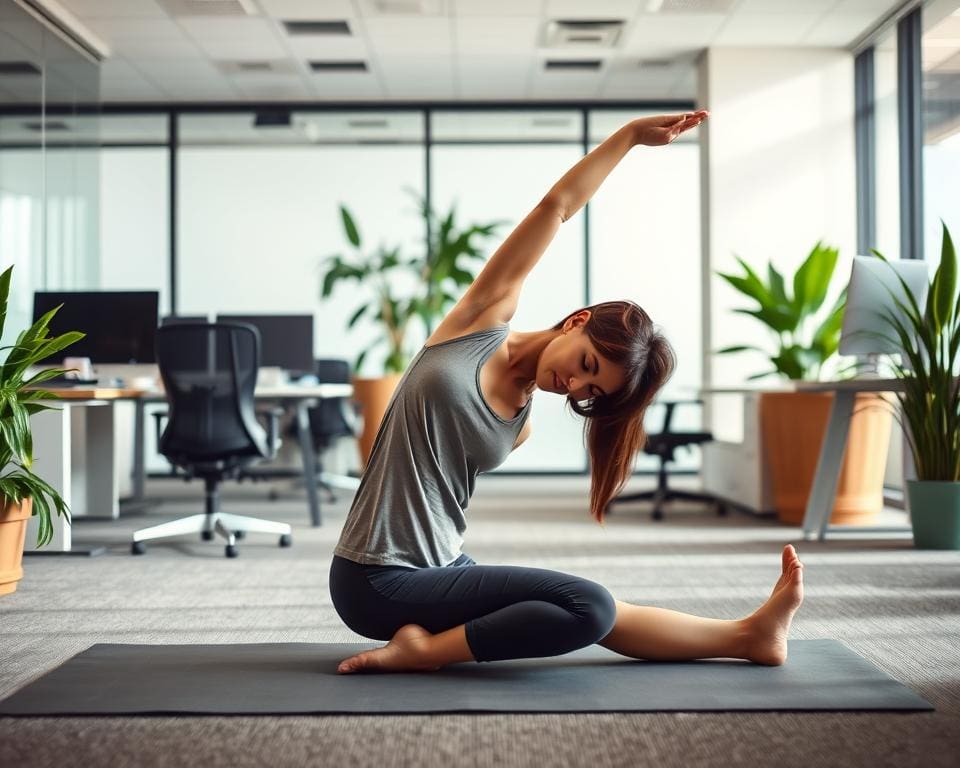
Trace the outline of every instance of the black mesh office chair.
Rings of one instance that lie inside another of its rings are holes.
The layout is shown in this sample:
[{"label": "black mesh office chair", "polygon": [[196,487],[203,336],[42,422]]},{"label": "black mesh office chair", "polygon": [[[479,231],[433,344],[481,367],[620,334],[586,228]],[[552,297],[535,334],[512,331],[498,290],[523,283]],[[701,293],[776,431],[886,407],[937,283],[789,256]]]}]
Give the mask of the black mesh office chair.
[{"label": "black mesh office chair", "polygon": [[[341,437],[357,437],[362,430],[361,423],[349,398],[342,397],[322,399],[316,407],[311,408],[309,412],[310,427],[317,463],[316,469],[319,486],[326,490],[331,501],[336,501],[334,486],[355,490],[360,482],[354,478],[326,474],[323,468],[323,453],[328,449]],[[316,359],[315,364],[315,373],[319,383],[348,384],[352,381],[350,363],[343,359]]]},{"label": "black mesh office chair", "polygon": [[666,407],[661,432],[648,435],[648,441],[643,450],[646,454],[659,456],[658,484],[655,490],[620,495],[612,499],[606,509],[609,514],[612,504],[633,501],[653,501],[652,519],[663,520],[663,504],[674,499],[713,503],[719,516],[726,514],[726,508],[722,501],[712,495],[669,488],[667,481],[666,465],[674,459],[675,449],[712,441],[714,436],[709,432],[693,432],[671,431],[673,412],[678,405],[702,404],[703,400],[678,400],[674,401],[661,401],[656,404]]},{"label": "black mesh office chair", "polygon": [[159,450],[171,463],[185,471],[188,478],[203,477],[206,491],[206,512],[140,530],[133,534],[132,553],[143,554],[146,541],[200,532],[204,540],[211,540],[216,532],[227,540],[226,553],[229,558],[237,555],[236,540],[246,531],[280,534],[280,546],[291,546],[291,527],[287,524],[219,512],[219,484],[223,479],[236,476],[242,468],[276,454],[279,408],[260,412],[269,418],[267,433],[258,421],[254,405],[254,393],[259,363],[259,336],[255,327],[244,324],[213,324],[188,323],[162,326],[156,332],[156,355],[169,406],[169,419],[159,441]]}]

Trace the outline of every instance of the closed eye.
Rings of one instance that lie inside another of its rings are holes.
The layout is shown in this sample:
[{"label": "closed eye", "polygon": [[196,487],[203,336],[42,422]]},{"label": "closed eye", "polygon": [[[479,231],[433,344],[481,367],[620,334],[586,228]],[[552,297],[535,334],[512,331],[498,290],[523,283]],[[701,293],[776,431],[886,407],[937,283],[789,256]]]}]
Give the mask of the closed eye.
[{"label": "closed eye", "polygon": [[[604,392],[598,388],[591,388],[590,393],[592,397],[604,396]],[[582,360],[582,366],[584,371],[591,372],[585,355]],[[595,363],[595,366],[593,372],[596,373],[598,368],[598,363]]]}]

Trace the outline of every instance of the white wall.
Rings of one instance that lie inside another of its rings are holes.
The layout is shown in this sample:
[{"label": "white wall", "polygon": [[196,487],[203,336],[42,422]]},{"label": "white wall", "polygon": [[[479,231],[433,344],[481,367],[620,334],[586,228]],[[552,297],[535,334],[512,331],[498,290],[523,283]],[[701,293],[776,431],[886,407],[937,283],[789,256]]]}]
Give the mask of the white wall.
[{"label": "white wall", "polygon": [[[422,191],[423,147],[246,147],[182,148],[178,165],[179,207],[177,288],[179,314],[256,313],[315,313],[315,356],[354,358],[376,333],[370,325],[360,325],[348,334],[345,321],[367,297],[352,283],[337,289],[329,301],[320,301],[320,263],[329,254],[351,252],[343,233],[338,206],[342,201],[352,210],[367,248],[380,242],[404,244],[410,256],[422,242],[424,228],[404,185]],[[362,373],[380,376],[385,350],[367,360]],[[415,353],[424,336],[410,340]]]},{"label": "white wall", "polygon": [[160,314],[169,314],[169,200],[168,173],[169,155],[166,148],[120,148],[100,151],[100,229],[101,233],[100,266],[101,282],[98,288],[105,290],[160,290]]},{"label": "white wall", "polygon": [[[856,211],[854,140],[853,60],[850,52],[831,49],[763,49],[717,48],[706,51],[701,60],[701,104],[712,111],[703,131],[703,271],[705,306],[703,327],[704,381],[715,385],[743,383],[747,376],[773,367],[762,355],[749,353],[733,356],[713,356],[710,351],[733,344],[770,344],[770,337],[755,319],[734,314],[731,310],[751,303],[714,275],[717,270],[740,273],[734,254],[764,270],[770,259],[780,271],[792,274],[818,239],[840,248],[840,257],[825,310],[846,283],[855,249]],[[737,408],[712,409],[709,425],[720,439],[739,439],[743,415]]]}]

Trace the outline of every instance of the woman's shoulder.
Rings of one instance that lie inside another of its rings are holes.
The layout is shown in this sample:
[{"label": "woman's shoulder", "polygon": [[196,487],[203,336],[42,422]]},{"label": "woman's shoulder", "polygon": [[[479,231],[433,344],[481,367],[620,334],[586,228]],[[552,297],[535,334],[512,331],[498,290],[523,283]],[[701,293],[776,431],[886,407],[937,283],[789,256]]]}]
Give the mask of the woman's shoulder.
[{"label": "woman's shoulder", "polygon": [[427,340],[423,346],[430,347],[488,330],[510,327],[501,317],[496,317],[494,313],[482,313],[472,317],[458,316],[455,310],[448,314]]}]

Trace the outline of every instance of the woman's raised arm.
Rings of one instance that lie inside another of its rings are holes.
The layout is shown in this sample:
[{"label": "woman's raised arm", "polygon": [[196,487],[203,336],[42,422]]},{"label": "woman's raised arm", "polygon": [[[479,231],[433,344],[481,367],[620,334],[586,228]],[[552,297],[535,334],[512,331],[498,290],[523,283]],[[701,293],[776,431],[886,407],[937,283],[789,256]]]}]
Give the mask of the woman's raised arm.
[{"label": "woman's raised arm", "polygon": [[612,170],[634,145],[641,144],[653,146],[668,144],[684,132],[696,126],[707,117],[706,110],[686,113],[637,119],[622,127],[580,160],[551,188],[541,201],[512,232],[492,256],[456,307],[468,323],[482,315],[488,320],[508,323],[515,311],[523,281],[539,260],[554,237],[561,223],[567,220],[586,204]]}]

